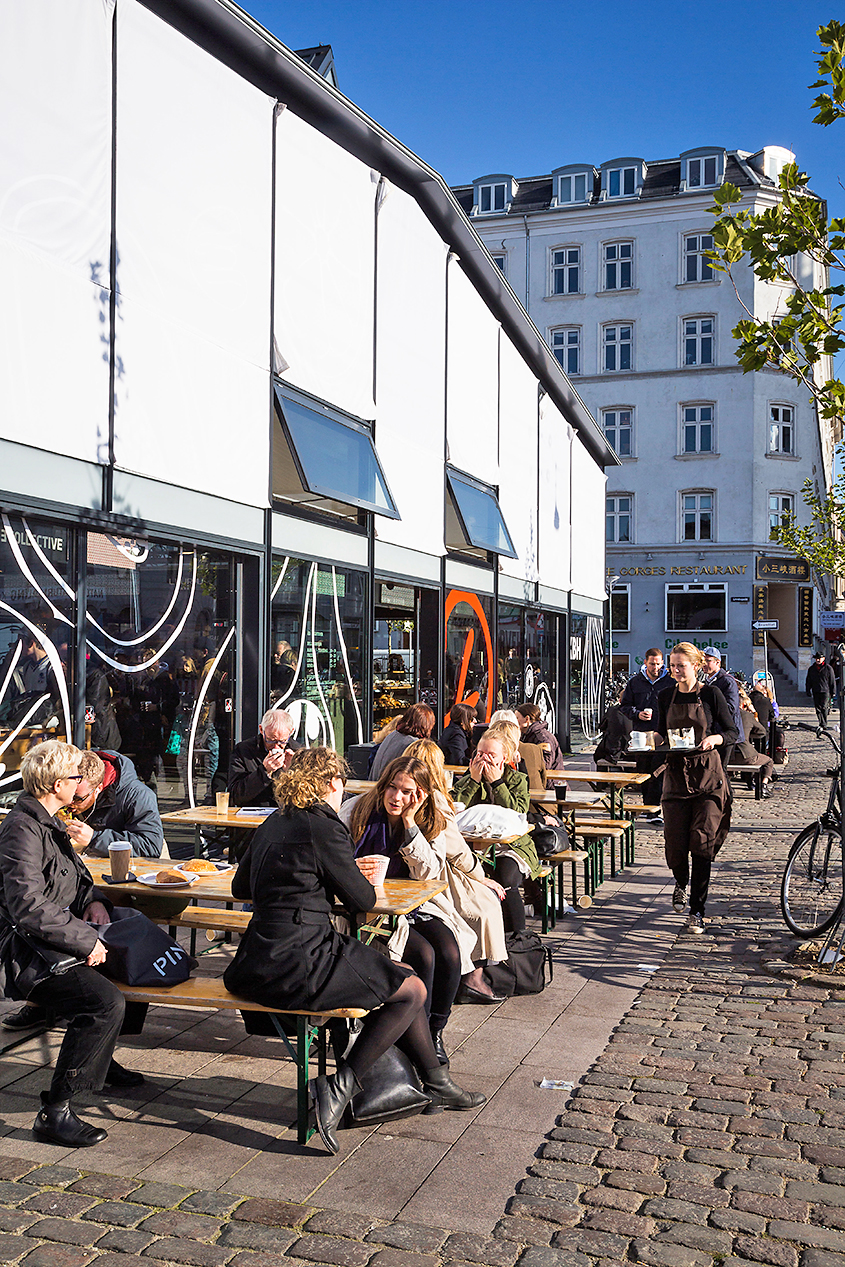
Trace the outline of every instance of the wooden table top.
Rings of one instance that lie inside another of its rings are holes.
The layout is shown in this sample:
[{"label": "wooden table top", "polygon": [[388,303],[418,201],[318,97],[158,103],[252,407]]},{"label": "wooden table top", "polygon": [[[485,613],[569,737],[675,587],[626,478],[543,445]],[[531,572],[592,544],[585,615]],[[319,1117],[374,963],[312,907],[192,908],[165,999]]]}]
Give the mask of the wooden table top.
[{"label": "wooden table top", "polygon": [[224,828],[229,827],[256,828],[264,822],[268,815],[241,815],[236,807],[229,809],[225,815],[218,815],[215,806],[196,806],[198,807],[177,810],[161,816],[162,823]]},{"label": "wooden table top", "polygon": [[576,782],[583,782],[605,784],[609,786],[618,786],[625,787],[638,785],[653,777],[648,773],[638,773],[572,770],[546,770],[547,777]]},{"label": "wooden table top", "polygon": [[[200,873],[196,883],[184,887],[162,888],[129,881],[119,884],[106,884],[102,879],[103,874],[109,872],[109,863],[106,858],[83,859],[94,880],[105,892],[120,895],[157,894],[168,897],[185,897],[190,899],[232,902],[231,884],[236,868],[215,875]],[[437,880],[419,881],[408,879],[387,879],[382,889],[377,889],[377,902],[370,914],[401,915],[411,913],[429,899],[446,889],[446,882]],[[171,870],[175,864],[163,860],[147,859],[137,858],[132,860],[131,870],[137,875],[145,874],[164,869]]]},{"label": "wooden table top", "polygon": [[376,787],[377,783],[373,780],[351,778],[346,781],[345,791],[355,794],[363,793]]}]

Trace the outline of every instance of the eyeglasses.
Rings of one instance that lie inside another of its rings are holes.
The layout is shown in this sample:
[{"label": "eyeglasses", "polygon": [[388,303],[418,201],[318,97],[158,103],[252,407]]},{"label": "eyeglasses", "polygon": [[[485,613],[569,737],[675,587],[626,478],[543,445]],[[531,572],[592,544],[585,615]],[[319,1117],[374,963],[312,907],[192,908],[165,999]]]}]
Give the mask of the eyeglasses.
[{"label": "eyeglasses", "polygon": [[75,781],[79,782],[83,780],[86,776],[82,774],[72,774],[74,775],[63,776],[63,779],[59,781]]}]

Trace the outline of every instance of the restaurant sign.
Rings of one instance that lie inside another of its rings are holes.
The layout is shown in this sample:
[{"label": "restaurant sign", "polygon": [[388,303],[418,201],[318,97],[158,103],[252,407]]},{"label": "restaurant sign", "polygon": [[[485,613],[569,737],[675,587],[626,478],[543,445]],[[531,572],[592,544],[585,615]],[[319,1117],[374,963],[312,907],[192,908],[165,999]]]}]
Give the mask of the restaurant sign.
[{"label": "restaurant sign", "polygon": [[810,581],[810,568],[808,560],[758,556],[756,563],[756,575],[758,580],[778,580],[790,582],[801,582],[805,583]]}]

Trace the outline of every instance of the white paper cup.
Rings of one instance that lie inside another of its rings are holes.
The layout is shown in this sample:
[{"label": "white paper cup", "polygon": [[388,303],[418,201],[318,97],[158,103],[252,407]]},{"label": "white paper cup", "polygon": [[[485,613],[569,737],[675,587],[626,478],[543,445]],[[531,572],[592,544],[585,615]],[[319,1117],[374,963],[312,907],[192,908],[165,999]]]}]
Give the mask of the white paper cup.
[{"label": "white paper cup", "polygon": [[[367,856],[366,860],[368,867],[373,866],[374,870],[369,876],[371,884],[375,887],[381,887],[384,883],[389,863],[389,857],[382,855],[375,855],[371,856]],[[364,859],[356,859],[360,869],[360,864]]]},{"label": "white paper cup", "polygon": [[114,881],[120,882],[126,880],[130,869],[132,854],[131,842],[125,841],[117,841],[108,845],[111,876]]}]

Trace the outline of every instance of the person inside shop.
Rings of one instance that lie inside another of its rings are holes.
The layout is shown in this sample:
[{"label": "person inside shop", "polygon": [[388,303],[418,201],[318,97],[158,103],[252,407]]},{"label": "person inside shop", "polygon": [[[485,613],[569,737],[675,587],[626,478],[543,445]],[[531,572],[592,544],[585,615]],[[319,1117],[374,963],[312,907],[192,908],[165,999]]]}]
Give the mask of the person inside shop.
[{"label": "person inside shop", "polygon": [[[85,750],[80,755],[78,766],[79,774],[69,803],[63,813],[65,831],[75,852],[85,852],[100,857],[108,856],[108,845],[119,840],[130,840],[134,857],[161,857],[164,833],[155,793],[138,778],[132,761],[122,754],[107,750]],[[46,1023],[48,1018],[45,1010],[37,1005],[27,1003],[19,1010],[4,1016],[0,1024],[8,1030],[21,1030]]]},{"label": "person inside shop", "polygon": [[836,691],[836,679],[832,668],[826,661],[825,652],[817,651],[813,658],[813,663],[808,670],[805,683],[805,691],[812,696],[820,730],[827,727],[831,701]]},{"label": "person inside shop", "polygon": [[232,806],[272,807],[276,805],[273,787],[274,775],[290,765],[294,753],[302,747],[293,737],[294,723],[289,713],[282,709],[274,708],[265,712],[261,720],[258,735],[236,745],[232,751],[228,776],[228,789]]},{"label": "person inside shop", "polygon": [[473,705],[465,703],[456,703],[451,709],[449,723],[444,729],[438,741],[438,745],[443,752],[445,763],[451,765],[464,766],[468,764],[473,729],[476,719],[476,710]]},{"label": "person inside shop", "polygon": [[730,782],[723,767],[722,754],[731,749],[739,737],[727,700],[718,688],[698,680],[704,657],[700,649],[687,642],[680,642],[670,652],[670,672],[675,686],[660,693],[658,700],[657,736],[660,746],[666,749],[661,806],[664,820],[665,859],[676,881],[671,904],[679,915],[690,902],[686,931],[699,935],[705,932],[705,910],[712,864],[729,831],[731,806]]},{"label": "person inside shop", "polygon": [[[378,897],[367,876],[367,859],[356,865],[349,832],[339,817],[347,771],[344,760],[330,748],[318,747],[296,751],[288,768],[278,771],[275,782],[280,808],[256,831],[231,884],[234,898],[253,902],[254,913],[233,960],[223,975],[226,987],[235,994],[284,1010],[324,1011],[342,1007],[369,1009],[353,1047],[331,1075],[320,1075],[311,1083],[317,1129],[330,1154],[340,1151],[336,1131],[345,1110],[369,1068],[395,1042],[413,1062],[435,1107],[464,1110],[480,1107],[487,1097],[458,1087],[435,1052],[426,1010],[426,985],[410,968],[351,936],[337,932],[331,923],[332,909],[338,899],[352,915],[372,910]],[[422,807],[421,799],[413,797],[414,811]]]},{"label": "person inside shop", "polygon": [[[519,749],[508,728],[491,726],[482,737],[465,775],[455,780],[452,790],[453,799],[469,808],[478,804],[498,805],[526,815],[529,805],[528,776],[515,769]],[[484,863],[486,873],[504,888],[503,917],[506,932],[523,931],[526,923],[526,915],[520,887],[525,877],[535,880],[540,872],[539,860],[530,834],[525,834],[502,850],[497,849],[495,864]]]},{"label": "person inside shop", "polygon": [[385,769],[394,759],[402,755],[415,740],[430,737],[436,721],[435,713],[428,705],[417,703],[410,706],[399,719],[394,729],[388,733],[375,750],[369,774],[369,779],[378,780]]},{"label": "person inside shop", "polygon": [[[29,749],[21,760],[20,775],[24,790],[0,826],[0,993],[8,998],[28,997],[35,1012],[65,1020],[66,1028],[49,1089],[41,1093],[41,1108],[32,1127],[35,1139],[70,1147],[94,1146],[107,1138],[107,1132],[80,1120],[71,1104],[75,1096],[87,1090],[134,1088],[144,1083],[143,1075],[123,1068],[112,1057],[126,1009],[119,987],[95,969],[105,961],[106,949],[98,934],[98,927],[109,924],[111,907],[72,848],[64,824],[57,814],[71,805],[78,785],[86,779],[80,768],[82,753],[72,745],[51,739]],[[80,962],[61,974],[49,975],[35,984],[24,984],[24,973],[32,956],[10,927]]]}]

